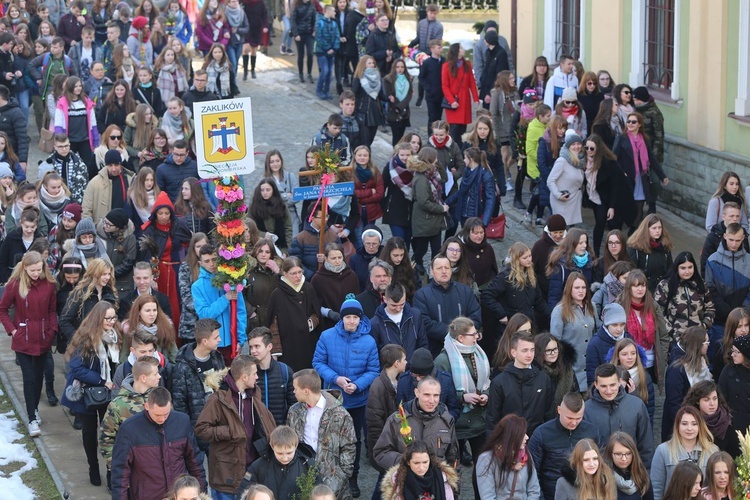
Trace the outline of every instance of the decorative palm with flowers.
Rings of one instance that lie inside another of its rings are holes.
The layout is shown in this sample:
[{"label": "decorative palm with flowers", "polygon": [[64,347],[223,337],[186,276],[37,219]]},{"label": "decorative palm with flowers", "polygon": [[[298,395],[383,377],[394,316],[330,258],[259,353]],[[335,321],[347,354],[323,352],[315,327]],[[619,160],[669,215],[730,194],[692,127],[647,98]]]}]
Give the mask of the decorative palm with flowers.
[{"label": "decorative palm with flowers", "polygon": [[735,461],[737,472],[735,482],[735,498],[740,499],[750,500],[750,429],[743,434],[740,430],[737,430],[741,452]]},{"label": "decorative palm with flowers", "polygon": [[[244,199],[244,193],[239,181],[239,177],[235,175],[214,178],[216,197],[219,201],[214,220],[216,224],[217,262],[217,272],[212,281],[215,287],[226,292],[235,291],[241,293],[247,282],[245,278],[249,263],[249,257],[244,239],[246,228],[244,217],[248,209]],[[236,300],[230,301],[231,311],[232,357],[236,355],[238,347],[237,342],[237,307]]]}]

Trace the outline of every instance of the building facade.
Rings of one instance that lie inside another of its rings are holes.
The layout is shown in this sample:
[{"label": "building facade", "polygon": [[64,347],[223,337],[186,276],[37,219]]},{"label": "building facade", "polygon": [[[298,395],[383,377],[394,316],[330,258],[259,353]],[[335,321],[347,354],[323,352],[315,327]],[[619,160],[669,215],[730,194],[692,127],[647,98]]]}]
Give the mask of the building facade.
[{"label": "building facade", "polygon": [[692,222],[702,224],[707,204],[723,172],[730,170],[738,172],[744,187],[750,183],[750,0],[498,0],[500,32],[508,37],[515,55],[516,67],[520,77],[530,74],[534,60],[541,53],[553,64],[561,54],[570,54],[579,59],[588,71],[608,70],[616,83],[625,82],[633,87],[646,85],[664,115],[666,136],[664,168],[670,180],[659,200]]}]

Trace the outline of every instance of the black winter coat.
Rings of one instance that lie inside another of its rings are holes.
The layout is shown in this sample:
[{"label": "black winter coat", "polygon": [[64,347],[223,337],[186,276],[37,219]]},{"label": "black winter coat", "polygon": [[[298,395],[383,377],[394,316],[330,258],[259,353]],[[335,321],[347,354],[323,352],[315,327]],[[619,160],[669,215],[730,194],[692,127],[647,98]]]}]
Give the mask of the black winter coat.
[{"label": "black winter coat", "polygon": [[546,274],[546,268],[550,255],[557,245],[552,239],[547,232],[544,232],[540,238],[532,247],[532,261],[538,285],[543,297],[546,299],[549,291],[549,279]]},{"label": "black winter coat", "polygon": [[367,94],[361,84],[360,78],[352,77],[352,91],[355,95],[355,113],[362,124],[369,127],[376,126],[385,125],[385,116],[381,105],[381,101],[386,101],[387,97],[384,92],[382,84],[377,99],[373,99],[369,94]]},{"label": "black winter coat", "polygon": [[[159,117],[163,116],[166,110],[166,105],[162,102],[161,93],[154,82],[150,88],[144,88],[139,85],[133,87],[132,92],[134,97],[138,103],[144,103],[151,106],[154,114]],[[124,131],[124,125],[122,127]]]},{"label": "black winter coat", "polygon": [[[621,170],[626,174],[631,191],[635,188],[635,183],[636,167],[633,149],[626,132],[616,137],[612,150],[617,157]],[[650,168],[654,170],[660,180],[664,180],[667,176],[653,154],[653,149],[646,140],[648,152]],[[651,191],[648,173],[643,176],[643,190],[645,195],[646,201],[654,201],[654,195]]]},{"label": "black winter coat", "polygon": [[607,147],[611,149],[613,148],[615,143],[616,135],[608,123],[598,123],[596,124],[592,124],[592,133],[597,135],[602,138]]},{"label": "black winter coat", "polygon": [[258,379],[256,384],[261,390],[261,399],[265,406],[272,414],[277,425],[285,425],[289,408],[297,401],[294,394],[293,381],[294,371],[287,365],[272,358],[270,368],[267,370],[258,369]]},{"label": "black winter coat", "polygon": [[[8,233],[0,248],[0,283],[6,283],[10,277],[16,264],[20,262],[27,249],[22,238],[22,231],[21,227],[17,227]],[[43,235],[37,230],[34,235],[35,240]]]},{"label": "black winter coat", "polygon": [[373,289],[372,285],[369,282],[365,290],[356,296],[357,301],[361,303],[364,315],[371,319],[374,317],[377,309],[383,302],[384,297],[379,293]]},{"label": "black winter coat", "polygon": [[480,100],[484,101],[484,97],[490,95],[490,92],[494,86],[498,73],[504,70],[509,70],[510,68],[507,52],[499,45],[495,45],[492,49],[488,49],[485,56],[485,65],[481,75],[480,75],[478,84],[480,92],[479,93]]},{"label": "black winter coat", "polygon": [[[384,32],[377,28],[367,37],[366,44],[366,53],[374,58],[377,66],[380,71],[381,75],[386,75],[390,73],[391,67],[396,58],[400,55],[398,44],[396,38],[395,33],[389,29]],[[387,55],[387,50],[392,50],[392,56],[391,61],[386,61]]]},{"label": "black winter coat", "polygon": [[428,343],[421,312],[405,302],[400,326],[388,317],[385,310],[385,304],[379,306],[371,320],[371,328],[370,333],[375,339],[379,352],[386,344],[397,344],[402,346],[406,352],[406,361],[410,360],[415,350],[419,348],[428,348]]},{"label": "black winter coat", "polygon": [[600,92],[592,94],[585,92],[577,94],[579,103],[583,108],[587,122],[587,136],[591,135],[592,126],[598,112],[600,104],[604,99],[604,94]]},{"label": "black winter coat", "polygon": [[628,253],[631,259],[638,269],[642,270],[646,276],[649,291],[653,294],[658,284],[672,267],[673,263],[672,253],[661,246],[652,249],[651,253],[647,253],[630,247],[628,249]]},{"label": "black winter coat", "polygon": [[635,203],[633,199],[633,191],[621,188],[626,185],[627,179],[619,167],[616,161],[604,159],[597,174],[595,190],[599,193],[602,203],[607,209],[614,208],[614,218],[610,222],[613,227],[621,227],[623,222],[628,226],[632,225],[636,215]]},{"label": "black winter coat", "polygon": [[290,22],[291,33],[292,37],[309,35],[313,35],[316,18],[316,11],[311,0],[308,2],[299,2],[292,12]]},{"label": "black winter coat", "polygon": [[7,133],[10,139],[11,144],[18,157],[20,162],[26,162],[28,157],[29,143],[29,139],[27,131],[27,123],[23,113],[15,99],[11,98],[9,102],[0,108],[0,131]]},{"label": "black winter coat", "polygon": [[747,429],[750,425],[750,370],[743,366],[739,365],[729,365],[725,367],[720,376],[718,385],[726,399],[732,416],[732,425],[736,430]]},{"label": "black winter coat", "polygon": [[392,181],[390,164],[395,160],[391,159],[384,169],[382,174],[384,187],[386,191],[382,203],[383,211],[384,215],[382,220],[383,224],[393,225],[411,228],[412,201],[407,199],[402,190]]},{"label": "black winter coat", "polygon": [[357,26],[359,25],[364,16],[356,9],[347,9],[345,16],[343,35],[347,40],[342,47],[342,52],[356,60],[358,59],[358,47],[356,39]]},{"label": "black winter coat", "polygon": [[[182,346],[178,352],[172,374],[172,394],[174,410],[182,412],[189,415],[191,426],[194,427],[207,400],[204,384],[204,374],[199,372],[196,358],[193,351],[196,347],[196,343],[189,343]],[[217,351],[213,351],[210,356],[212,367],[216,372],[226,367],[222,355]],[[199,446],[203,451],[208,447],[208,443],[199,440]]]},{"label": "black winter coat", "polygon": [[486,436],[490,435],[499,421],[505,416],[512,413],[524,417],[528,423],[527,433],[533,433],[536,428],[546,421],[554,418],[555,414],[554,398],[555,394],[554,388],[548,375],[533,365],[529,368],[524,370],[517,368],[512,362],[498,375],[491,382],[489,390],[489,400],[486,413]]},{"label": "black winter coat", "polygon": [[481,294],[481,302],[482,308],[491,312],[496,323],[503,318],[510,318],[517,313],[523,313],[535,323],[537,315],[545,316],[548,321],[552,310],[543,298],[538,285],[532,286],[529,282],[521,289],[509,280],[510,268],[506,267],[493,279],[489,286],[484,289]]},{"label": "black winter coat", "polygon": [[273,492],[274,498],[283,499],[290,499],[300,496],[300,490],[296,482],[297,478],[301,477],[310,469],[316,466],[313,457],[314,453],[308,445],[300,443],[291,462],[285,465],[280,464],[275,458],[273,451],[270,449],[251,464],[248,471],[251,477],[251,482],[266,486]]},{"label": "black winter coat", "polygon": [[581,421],[577,427],[571,431],[562,426],[558,417],[539,426],[532,434],[527,445],[527,450],[532,456],[539,480],[544,499],[553,500],[557,480],[560,476],[563,465],[568,463],[571,452],[577,443],[584,438],[592,439],[598,444],[603,445],[597,427],[587,421]]},{"label": "black winter coat", "polygon": [[[110,110],[108,106],[101,106],[96,113],[97,128],[100,134],[104,134],[108,126],[113,125],[117,125],[123,132],[125,129],[127,124],[126,122],[128,111],[118,104],[116,103],[116,110]],[[139,102],[143,102],[143,100],[139,98]],[[151,89],[143,89],[147,91]],[[135,97],[139,97],[137,93]]]},{"label": "black winter coat", "polygon": [[[70,341],[78,328],[94,307],[100,300],[96,294],[92,294],[89,298],[84,301],[72,301],[72,293],[61,315],[58,320],[59,331]],[[109,302],[116,309],[118,303],[112,289],[108,287],[103,289],[101,300]]]}]

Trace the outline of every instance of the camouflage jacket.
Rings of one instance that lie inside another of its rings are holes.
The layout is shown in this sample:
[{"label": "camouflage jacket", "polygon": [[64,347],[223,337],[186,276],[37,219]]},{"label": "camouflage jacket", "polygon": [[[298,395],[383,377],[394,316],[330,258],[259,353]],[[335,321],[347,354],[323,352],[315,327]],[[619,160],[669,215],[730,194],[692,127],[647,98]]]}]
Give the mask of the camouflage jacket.
[{"label": "camouflage jacket", "polygon": [[644,128],[643,132],[649,137],[652,150],[655,158],[659,165],[663,166],[664,158],[664,119],[662,113],[652,99],[650,102],[636,108],[636,110],[644,116]]},{"label": "camouflage jacket", "polygon": [[145,393],[136,393],[133,388],[133,377],[131,372],[123,381],[119,391],[109,404],[105,415],[100,427],[100,435],[99,440],[100,452],[105,461],[108,469],[112,459],[112,452],[116,437],[122,423],[128,418],[143,411],[148,394],[150,390]]},{"label": "camouflage jacket", "polygon": [[[337,500],[348,500],[352,498],[348,485],[348,479],[353,473],[356,448],[355,449],[356,438],[352,418],[342,405],[342,399],[340,391],[336,390],[322,391],[322,395],[326,400],[326,406],[320,421],[318,432],[319,439],[315,459],[318,466],[319,477],[335,492]],[[306,404],[297,402],[289,409],[287,425],[294,429],[302,442],[307,412]]]}]

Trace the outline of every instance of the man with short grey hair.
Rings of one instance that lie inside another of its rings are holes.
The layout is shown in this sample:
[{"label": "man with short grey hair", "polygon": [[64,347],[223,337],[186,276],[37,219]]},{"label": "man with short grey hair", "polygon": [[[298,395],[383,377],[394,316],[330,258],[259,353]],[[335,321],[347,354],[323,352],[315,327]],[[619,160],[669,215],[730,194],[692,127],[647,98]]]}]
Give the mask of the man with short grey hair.
[{"label": "man with short grey hair", "polygon": [[366,289],[356,297],[362,306],[365,316],[371,319],[375,314],[376,309],[384,302],[384,294],[387,287],[391,284],[393,273],[393,267],[386,262],[376,257],[371,260],[368,267],[369,271],[369,283]]}]

